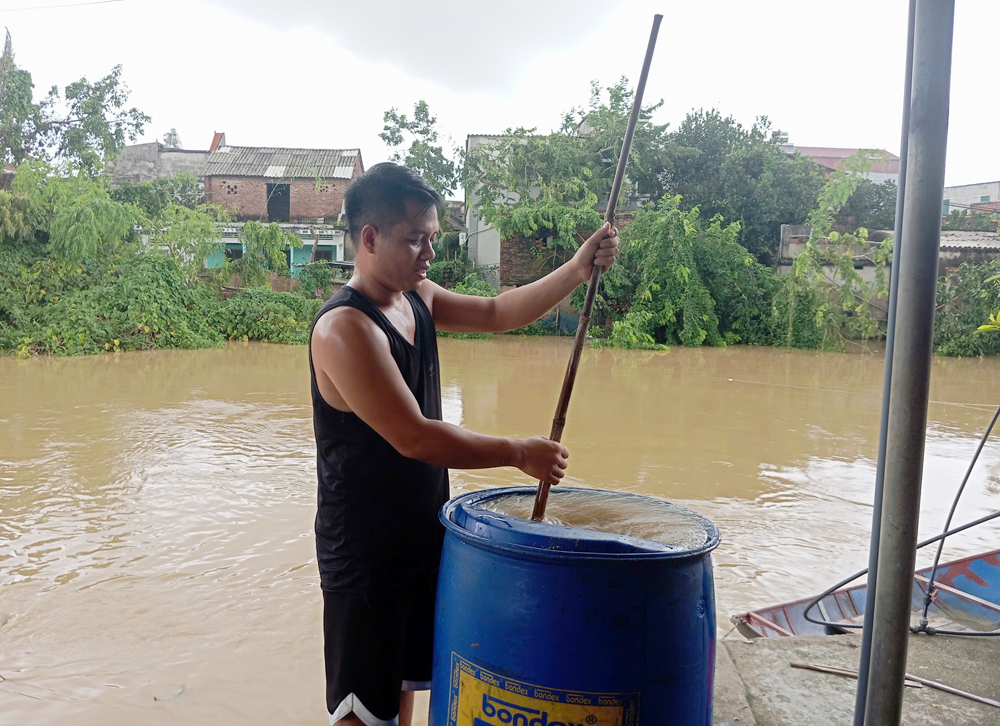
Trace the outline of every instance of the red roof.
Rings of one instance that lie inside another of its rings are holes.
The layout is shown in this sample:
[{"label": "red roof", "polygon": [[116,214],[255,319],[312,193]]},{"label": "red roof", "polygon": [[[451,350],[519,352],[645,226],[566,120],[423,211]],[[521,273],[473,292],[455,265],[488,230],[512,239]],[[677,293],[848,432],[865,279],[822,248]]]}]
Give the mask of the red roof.
[{"label": "red roof", "polygon": [[225,132],[215,132],[209,151],[213,152],[221,145],[225,145]]},{"label": "red roof", "polygon": [[[815,163],[837,171],[839,162],[856,154],[860,149],[856,148],[821,147],[806,147],[796,146],[795,149],[803,156],[811,158]],[[879,150],[888,157],[888,161],[873,161],[871,171],[881,173],[899,173],[899,157],[887,151]]]}]

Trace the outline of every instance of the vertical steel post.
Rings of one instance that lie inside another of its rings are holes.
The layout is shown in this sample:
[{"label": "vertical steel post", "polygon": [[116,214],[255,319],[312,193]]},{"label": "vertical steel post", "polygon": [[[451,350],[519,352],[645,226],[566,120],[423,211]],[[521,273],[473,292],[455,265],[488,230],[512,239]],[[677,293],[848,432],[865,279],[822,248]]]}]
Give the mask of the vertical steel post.
[{"label": "vertical steel post", "polygon": [[899,169],[894,224],[894,233],[887,321],[884,375],[876,474],[873,502],[872,525],[866,599],[853,726],[863,726],[865,717],[875,599],[877,591],[877,572],[880,541],[886,446],[894,351],[895,321],[898,297],[899,267],[901,260],[901,232],[904,209],[912,80],[914,19],[916,0],[909,0],[905,61]]},{"label": "vertical steel post", "polygon": [[889,726],[900,723],[908,642],[928,400],[937,273],[949,108],[954,0],[916,0],[910,120],[902,231],[903,250],[898,270],[898,297],[905,302],[896,309],[895,342],[887,435],[881,533],[878,561],[879,580],[875,600],[871,656],[865,726]]}]

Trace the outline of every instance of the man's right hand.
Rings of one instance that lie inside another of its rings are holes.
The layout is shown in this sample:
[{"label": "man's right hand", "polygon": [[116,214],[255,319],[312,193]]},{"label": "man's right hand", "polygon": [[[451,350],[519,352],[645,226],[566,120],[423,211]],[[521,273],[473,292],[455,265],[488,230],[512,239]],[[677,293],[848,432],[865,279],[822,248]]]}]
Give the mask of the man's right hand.
[{"label": "man's right hand", "polygon": [[568,458],[568,451],[564,444],[539,436],[526,439],[517,439],[511,440],[514,451],[514,465],[519,469],[533,478],[556,486],[564,476]]}]

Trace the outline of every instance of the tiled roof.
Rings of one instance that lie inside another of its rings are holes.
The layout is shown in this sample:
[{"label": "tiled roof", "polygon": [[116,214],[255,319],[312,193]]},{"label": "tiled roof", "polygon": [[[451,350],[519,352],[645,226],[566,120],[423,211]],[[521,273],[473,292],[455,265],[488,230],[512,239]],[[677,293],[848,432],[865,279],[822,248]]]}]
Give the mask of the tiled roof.
[{"label": "tiled roof", "polygon": [[[831,158],[847,158],[857,153],[861,149],[853,148],[829,147],[813,147],[795,146],[795,149],[804,156]],[[885,153],[888,159],[898,161],[899,157],[892,153],[884,150],[877,150],[881,153]]]},{"label": "tiled roof", "polygon": [[975,249],[1000,251],[1000,234],[982,231],[941,231],[940,249]]},{"label": "tiled roof", "polygon": [[210,154],[204,176],[233,176],[283,178],[337,178],[348,179],[352,178],[357,157],[360,153],[359,149],[331,150],[221,146]]}]

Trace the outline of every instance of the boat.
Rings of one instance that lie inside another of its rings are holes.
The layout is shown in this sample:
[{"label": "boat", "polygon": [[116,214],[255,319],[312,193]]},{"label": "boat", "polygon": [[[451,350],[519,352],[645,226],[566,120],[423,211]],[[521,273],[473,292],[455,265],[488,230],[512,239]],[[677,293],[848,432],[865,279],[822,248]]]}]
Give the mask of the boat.
[{"label": "boat", "polygon": [[[1000,549],[940,564],[934,578],[932,602],[928,611],[928,632],[942,631],[957,634],[1000,630]],[[738,631],[747,638],[834,635],[848,632],[848,626],[861,626],[864,616],[867,584],[837,589],[819,600],[809,613],[815,620],[826,621],[826,625],[813,622],[805,618],[805,611],[817,598],[807,598],[734,615],[730,618]],[[928,567],[914,572],[912,601],[913,613],[912,625],[917,628],[922,613],[932,567]]]}]

